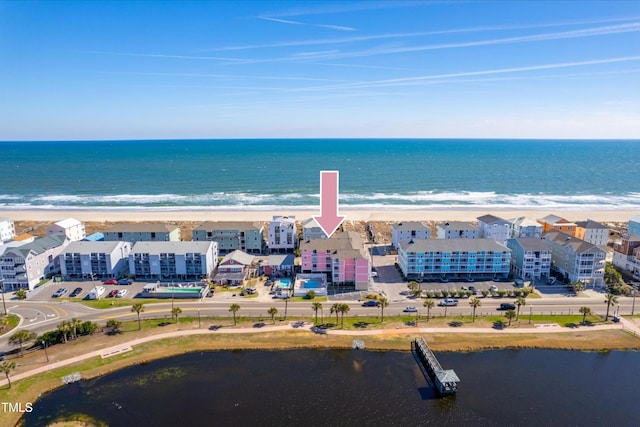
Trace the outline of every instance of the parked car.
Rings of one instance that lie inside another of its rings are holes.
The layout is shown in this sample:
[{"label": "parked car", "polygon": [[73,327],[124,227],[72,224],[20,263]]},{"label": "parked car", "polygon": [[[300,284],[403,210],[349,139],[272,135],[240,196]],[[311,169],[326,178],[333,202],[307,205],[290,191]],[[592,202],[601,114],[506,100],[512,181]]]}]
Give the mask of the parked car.
[{"label": "parked car", "polygon": [[452,298],[446,298],[442,300],[441,300],[438,305],[441,306],[456,306],[458,305],[458,301]]},{"label": "parked car", "polygon": [[122,290],[117,291],[116,297],[118,298],[122,298],[127,294],[127,290],[125,289],[120,289]]},{"label": "parked car", "polygon": [[493,285],[491,287],[490,285],[489,291],[493,292],[497,292],[498,290],[497,286]]},{"label": "parked car", "polygon": [[115,279],[108,279],[103,282],[104,285],[117,285],[118,283],[119,282]]},{"label": "parked car", "polygon": [[418,311],[416,307],[414,306],[408,306],[402,311],[405,312],[416,312]]},{"label": "parked car", "polygon": [[55,293],[51,296],[54,298],[58,298],[65,294],[67,291],[67,289],[63,287],[57,289]]},{"label": "parked car", "polygon": [[514,304],[510,303],[501,303],[499,309],[500,310],[515,310],[516,308],[516,306]]},{"label": "parked car", "polygon": [[75,297],[79,295],[82,291],[82,288],[78,287],[73,290],[69,296],[71,297]]},{"label": "parked car", "polygon": [[475,286],[469,286],[469,290],[471,291],[473,295],[478,295],[478,292]]},{"label": "parked car", "polygon": [[364,307],[375,307],[379,306],[379,302],[375,300],[369,300],[362,303],[363,308]]},{"label": "parked car", "polygon": [[102,286],[97,286],[97,287],[89,292],[86,298],[90,300],[98,299],[101,296],[105,293],[105,288]]},{"label": "parked car", "polygon": [[378,273],[374,271],[371,272],[371,277],[375,278],[376,277],[378,276]]},{"label": "parked car", "polygon": [[119,291],[117,290],[112,290],[108,295],[108,297],[116,297],[116,295],[117,295]]},{"label": "parked car", "polygon": [[123,279],[119,279],[117,282],[118,285],[131,285],[133,283],[130,279],[126,278],[121,278]]}]

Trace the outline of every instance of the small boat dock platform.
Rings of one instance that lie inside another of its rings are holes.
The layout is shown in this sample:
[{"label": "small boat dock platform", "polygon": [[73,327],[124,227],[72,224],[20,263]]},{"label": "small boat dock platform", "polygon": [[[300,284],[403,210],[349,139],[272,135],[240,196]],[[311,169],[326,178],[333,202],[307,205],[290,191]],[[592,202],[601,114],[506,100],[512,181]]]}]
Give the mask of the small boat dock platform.
[{"label": "small boat dock platform", "polygon": [[426,372],[435,385],[438,391],[441,396],[452,395],[457,392],[457,383],[461,381],[454,370],[444,370],[422,337],[418,337],[411,343],[412,349],[416,353]]}]

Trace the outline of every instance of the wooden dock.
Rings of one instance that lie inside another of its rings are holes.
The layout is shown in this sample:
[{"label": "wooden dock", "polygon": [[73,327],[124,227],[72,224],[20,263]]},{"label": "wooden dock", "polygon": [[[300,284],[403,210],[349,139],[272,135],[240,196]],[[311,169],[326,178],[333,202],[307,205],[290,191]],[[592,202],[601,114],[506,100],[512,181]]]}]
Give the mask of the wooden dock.
[{"label": "wooden dock", "polygon": [[425,370],[435,385],[438,391],[442,396],[455,394],[457,391],[457,384],[460,380],[454,370],[444,370],[422,337],[418,337],[411,343],[412,351],[415,351],[419,358]]}]

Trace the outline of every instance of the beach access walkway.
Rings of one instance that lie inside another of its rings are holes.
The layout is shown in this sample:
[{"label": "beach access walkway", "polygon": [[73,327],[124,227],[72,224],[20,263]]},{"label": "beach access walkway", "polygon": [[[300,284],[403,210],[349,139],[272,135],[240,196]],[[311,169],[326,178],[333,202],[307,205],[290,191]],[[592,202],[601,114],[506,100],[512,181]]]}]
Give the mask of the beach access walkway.
[{"label": "beach access walkway", "polygon": [[[557,324],[539,325],[529,328],[510,329],[480,328],[409,327],[405,328],[361,330],[334,330],[317,328],[310,322],[290,322],[284,325],[265,326],[259,329],[253,328],[233,328],[195,329],[181,330],[149,336],[110,346],[49,364],[11,376],[11,381],[16,381],[79,362],[96,357],[106,358],[129,351],[135,346],[153,341],[170,338],[176,338],[193,335],[216,334],[251,334],[293,330],[306,331],[314,335],[326,335],[361,336],[406,333],[414,334],[461,333],[496,334],[559,333],[568,333],[575,332],[576,328],[561,327]],[[632,321],[620,316],[620,322],[615,324],[592,326],[586,327],[587,331],[606,330],[625,330],[640,338],[640,327]],[[0,386],[8,385],[7,379],[1,379]]]}]

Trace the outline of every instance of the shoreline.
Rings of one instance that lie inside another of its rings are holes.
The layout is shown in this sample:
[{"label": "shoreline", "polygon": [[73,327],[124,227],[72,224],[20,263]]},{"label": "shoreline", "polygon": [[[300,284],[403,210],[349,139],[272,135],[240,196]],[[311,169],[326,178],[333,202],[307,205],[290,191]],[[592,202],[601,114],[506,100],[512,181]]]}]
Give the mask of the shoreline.
[{"label": "shoreline", "polygon": [[[295,216],[299,221],[319,214],[319,209],[303,209],[299,207],[282,207],[281,209],[251,210],[209,208],[211,209],[188,209],[178,208],[174,209],[134,208],[130,209],[122,208],[56,209],[15,209],[0,208],[0,216],[9,218],[15,221],[55,221],[65,218],[72,217],[82,221],[102,222],[149,221],[266,221],[275,215]],[[338,214],[345,215],[347,221],[474,221],[480,216],[487,214],[494,214],[505,219],[515,218],[523,216],[534,220],[552,213],[572,221],[589,219],[605,222],[626,222],[631,218],[639,214],[640,210],[600,209],[577,209],[567,210],[542,208],[538,209],[486,208],[453,206],[445,208],[425,208],[389,209],[341,209]]]}]

